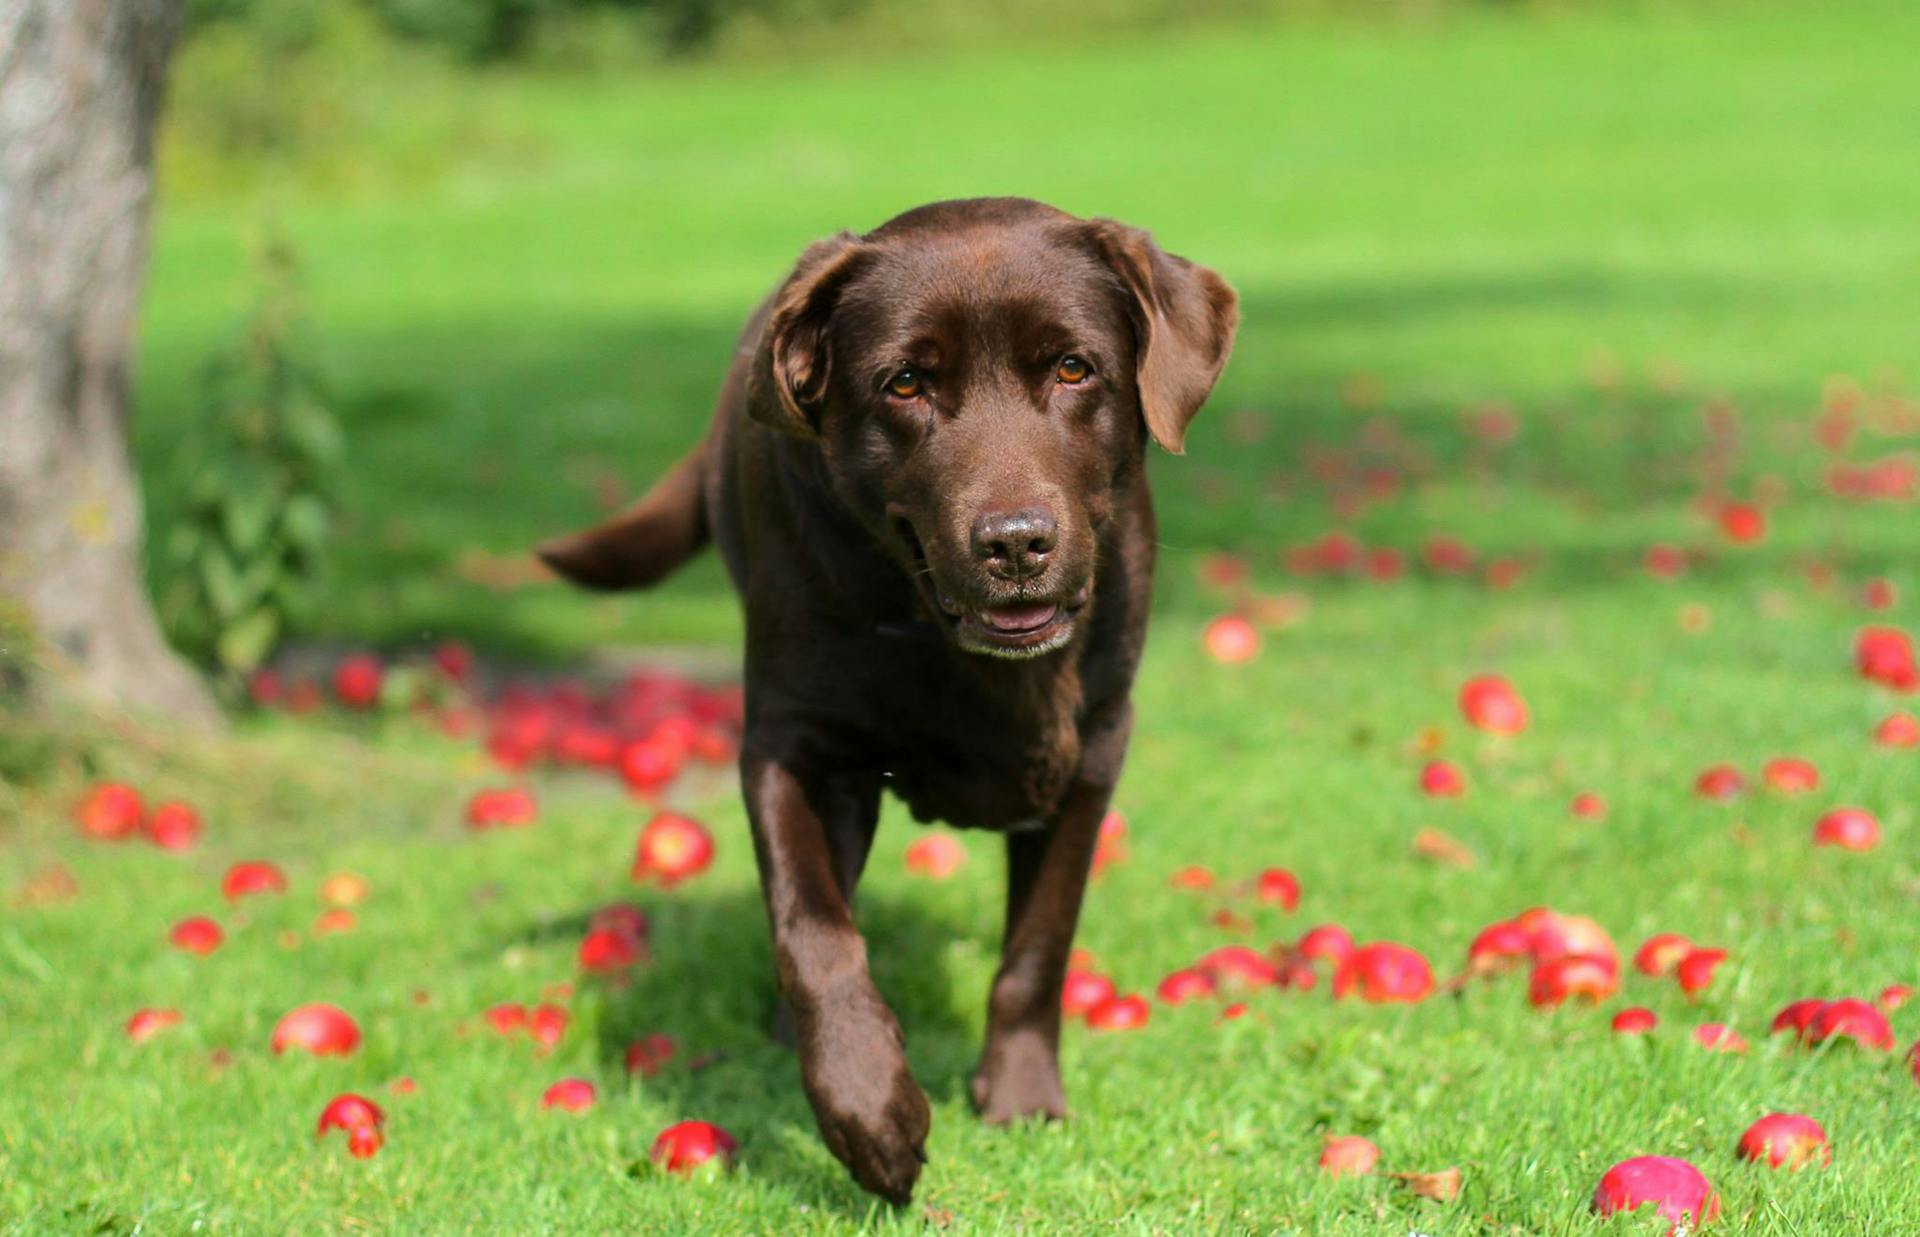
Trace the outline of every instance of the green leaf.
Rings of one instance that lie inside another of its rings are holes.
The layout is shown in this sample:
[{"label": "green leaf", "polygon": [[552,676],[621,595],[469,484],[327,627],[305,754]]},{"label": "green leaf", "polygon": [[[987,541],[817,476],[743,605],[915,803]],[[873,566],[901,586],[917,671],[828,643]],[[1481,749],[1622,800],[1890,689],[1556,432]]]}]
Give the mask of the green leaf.
[{"label": "green leaf", "polygon": [[250,555],[263,545],[273,517],[274,505],[272,491],[264,485],[251,485],[231,493],[222,510],[224,530],[229,543],[239,554]]},{"label": "green leaf", "polygon": [[204,547],[198,561],[200,578],[215,614],[223,623],[237,615],[246,605],[239,573],[226,553],[216,546],[210,545]]},{"label": "green leaf", "polygon": [[262,607],[254,610],[222,632],[216,644],[217,656],[223,666],[237,673],[250,672],[264,662],[278,638],[280,631],[279,617],[271,608]]},{"label": "green leaf", "polygon": [[299,494],[289,499],[280,512],[280,524],[288,542],[316,557],[328,539],[331,521],[325,505],[311,494]]}]

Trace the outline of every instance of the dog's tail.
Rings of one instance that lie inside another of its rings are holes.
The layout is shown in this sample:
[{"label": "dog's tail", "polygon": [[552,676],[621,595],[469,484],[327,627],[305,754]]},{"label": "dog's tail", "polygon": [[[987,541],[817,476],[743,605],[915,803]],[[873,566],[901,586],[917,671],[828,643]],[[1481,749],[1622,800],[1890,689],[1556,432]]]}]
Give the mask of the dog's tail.
[{"label": "dog's tail", "polygon": [[708,443],[704,440],[672,467],[640,500],[598,525],[546,541],[536,548],[537,557],[562,577],[589,589],[608,591],[646,588],[666,577],[696,555],[710,540],[705,494]]}]

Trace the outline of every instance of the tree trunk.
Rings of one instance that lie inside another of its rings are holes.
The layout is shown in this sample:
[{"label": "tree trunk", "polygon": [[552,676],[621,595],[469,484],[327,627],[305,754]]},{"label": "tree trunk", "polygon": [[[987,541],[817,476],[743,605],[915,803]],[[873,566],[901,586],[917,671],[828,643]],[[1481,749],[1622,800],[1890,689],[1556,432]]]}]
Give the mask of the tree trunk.
[{"label": "tree trunk", "polygon": [[127,446],[133,330],[146,263],[155,127],[168,59],[183,15],[180,0],[0,0],[0,604],[23,614],[43,679],[115,708],[205,728],[219,719],[204,685],[164,642],[145,592],[141,562],[141,504]]}]

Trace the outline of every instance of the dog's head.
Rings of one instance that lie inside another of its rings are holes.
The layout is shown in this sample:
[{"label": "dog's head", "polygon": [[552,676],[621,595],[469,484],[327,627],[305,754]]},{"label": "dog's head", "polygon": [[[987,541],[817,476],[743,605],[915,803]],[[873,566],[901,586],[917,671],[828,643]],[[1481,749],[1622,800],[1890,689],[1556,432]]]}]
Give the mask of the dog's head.
[{"label": "dog's head", "polygon": [[1005,657],[1036,657],[1065,645],[1093,592],[1098,532],[1142,466],[1146,437],[1175,453],[1227,360],[1237,325],[1237,297],[1216,273],[1159,250],[1146,233],[1108,220],[1081,220],[1028,200],[992,199],[935,204],[906,213],[866,236],[844,234],[812,245],[777,295],[748,383],[752,415],[781,431],[817,441],[837,496],[912,578],[961,649]]}]

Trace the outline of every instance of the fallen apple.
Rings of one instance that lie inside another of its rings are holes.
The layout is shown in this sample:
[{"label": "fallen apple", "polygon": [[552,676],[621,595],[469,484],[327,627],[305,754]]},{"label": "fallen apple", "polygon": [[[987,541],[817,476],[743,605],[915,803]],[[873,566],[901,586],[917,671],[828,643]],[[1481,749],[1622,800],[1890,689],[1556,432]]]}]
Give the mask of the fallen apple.
[{"label": "fallen apple", "polygon": [[1724,800],[1736,797],[1745,791],[1745,777],[1734,767],[1722,764],[1710,767],[1701,773],[1695,781],[1695,792],[1702,797],[1717,800]]},{"label": "fallen apple", "polygon": [[1307,931],[1294,946],[1293,953],[1301,959],[1316,962],[1326,962],[1337,968],[1353,954],[1357,947],[1355,940],[1347,930],[1336,924],[1322,924]]},{"label": "fallen apple", "polygon": [[658,1168],[671,1173],[688,1175],[708,1164],[717,1162],[723,1169],[737,1152],[737,1141],[723,1129],[704,1121],[683,1121],[667,1128],[654,1140],[648,1157]]},{"label": "fallen apple", "polygon": [[469,797],[463,817],[467,825],[477,831],[498,827],[523,827],[536,823],[538,816],[537,802],[529,790],[519,787],[481,789]]},{"label": "fallen apple", "polygon": [[1124,861],[1127,857],[1127,845],[1128,827],[1126,820],[1118,811],[1109,811],[1101,821],[1092,866],[1092,875],[1099,875],[1105,868]]},{"label": "fallen apple", "polygon": [[1847,998],[1829,1002],[1817,1011],[1807,1026],[1805,1036],[1806,1043],[1816,1045],[1835,1038],[1850,1039],[1862,1046],[1882,1051],[1890,1051],[1896,1046],[1890,1025],[1884,1013],[1872,1003],[1854,998]]},{"label": "fallen apple", "polygon": [[540,1104],[541,1109],[555,1109],[576,1113],[587,1111],[595,1105],[596,1089],[591,1082],[577,1078],[567,1078],[554,1083],[544,1091]]},{"label": "fallen apple", "polygon": [[1883,988],[1877,998],[1877,1003],[1882,1010],[1889,1013],[1896,1011],[1910,1002],[1916,991],[1911,985],[1896,983]]},{"label": "fallen apple", "polygon": [[1533,970],[1529,986],[1529,1002],[1537,1008],[1554,1008],[1572,999],[1597,1004],[1612,997],[1619,987],[1617,968],[1604,959],[1570,953],[1538,963]]},{"label": "fallen apple", "polygon": [[619,753],[617,763],[620,774],[633,794],[644,798],[652,796],[679,775],[683,761],[683,752],[680,747],[661,738],[649,737],[630,742]]},{"label": "fallen apple", "polygon": [[169,934],[169,941],[176,949],[202,956],[212,953],[220,947],[224,939],[224,932],[217,922],[207,917],[197,916],[184,919],[175,924]]},{"label": "fallen apple", "polygon": [[357,926],[357,917],[353,911],[344,907],[330,907],[317,916],[313,928],[316,937],[352,932]]},{"label": "fallen apple", "polygon": [[588,931],[582,940],[578,953],[578,963],[581,969],[593,973],[609,974],[622,972],[638,963],[641,957],[641,944],[638,938],[613,928],[598,928]]},{"label": "fallen apple", "polygon": [[1211,997],[1215,991],[1215,981],[1207,974],[1196,969],[1184,969],[1169,973],[1156,988],[1156,996],[1163,1004],[1176,1005]]},{"label": "fallen apple", "polygon": [[344,1093],[335,1097],[324,1108],[316,1124],[316,1138],[333,1130],[350,1131],[360,1128],[379,1128],[384,1125],[385,1112],[374,1102],[358,1094]]},{"label": "fallen apple", "polygon": [[1831,1165],[1832,1151],[1825,1131],[1817,1121],[1803,1115],[1775,1113],[1757,1119],[1742,1135],[1737,1146],[1737,1155],[1744,1160],[1764,1163],[1773,1168],[1797,1169],[1811,1165]]},{"label": "fallen apple", "polygon": [[1258,654],[1261,641],[1260,633],[1249,620],[1239,615],[1229,614],[1217,618],[1208,623],[1203,634],[1203,644],[1208,655],[1221,664],[1238,664],[1247,662]]},{"label": "fallen apple", "polygon": [[311,1003],[294,1008],[282,1017],[276,1025],[271,1038],[271,1049],[277,1056],[290,1048],[302,1049],[316,1056],[344,1056],[352,1054],[361,1043],[361,1031],[352,1018],[338,1007],[323,1003]]},{"label": "fallen apple", "polygon": [[1812,1024],[1829,1002],[1821,999],[1802,999],[1793,1002],[1781,1009],[1775,1016],[1770,1025],[1770,1035],[1787,1031],[1803,1042],[1808,1038]]},{"label": "fallen apple", "polygon": [[1434,985],[1431,967],[1422,955],[1409,947],[1388,942],[1377,942],[1357,948],[1333,975],[1332,990],[1335,999],[1342,999],[1357,990],[1362,999],[1370,1003],[1417,1003],[1432,993]]},{"label": "fallen apple", "polygon": [[1421,791],[1430,797],[1443,798],[1460,797],[1466,793],[1467,785],[1465,775],[1457,765],[1445,760],[1434,760],[1424,765],[1420,778]]},{"label": "fallen apple", "polygon": [[1497,675],[1485,675],[1470,679],[1461,689],[1458,703],[1465,720],[1476,728],[1496,734],[1512,735],[1522,733],[1528,725],[1529,715],[1525,702],[1507,679]]},{"label": "fallen apple", "polygon": [[1920,747],[1920,719],[1909,713],[1894,713],[1879,723],[1874,732],[1875,742],[1882,746],[1892,748],[1911,748]]},{"label": "fallen apple", "polygon": [[1882,626],[1869,626],[1861,629],[1856,639],[1855,656],[1857,669],[1863,678],[1900,691],[1911,691],[1920,686],[1920,663],[1917,659],[1912,638],[1902,629]]},{"label": "fallen apple", "polygon": [[1116,995],[1116,988],[1112,980],[1106,976],[1095,972],[1070,969],[1065,976],[1062,992],[1062,1013],[1068,1017],[1083,1017],[1093,1008]]},{"label": "fallen apple", "polygon": [[1576,795],[1570,803],[1570,813],[1578,818],[1594,820],[1604,819],[1608,812],[1607,801],[1596,792],[1583,792]]},{"label": "fallen apple", "polygon": [[1600,960],[1617,972],[1619,968],[1618,950],[1607,931],[1595,920],[1588,916],[1567,914],[1536,906],[1516,917],[1515,922],[1532,933],[1534,959],[1543,962],[1566,956],[1580,956]]},{"label": "fallen apple", "polygon": [[564,1035],[570,1021],[570,1014],[565,1008],[552,1004],[540,1004],[528,1014],[526,1026],[530,1037],[546,1051],[550,1051]]},{"label": "fallen apple", "polygon": [[1245,945],[1227,945],[1211,950],[1195,963],[1194,969],[1211,979],[1218,987],[1228,990],[1241,990],[1276,985],[1280,979],[1280,969],[1261,952]]},{"label": "fallen apple", "polygon": [[1301,894],[1301,885],[1293,873],[1284,868],[1267,868],[1260,873],[1256,880],[1255,895],[1259,901],[1280,907],[1290,913],[1297,909]]},{"label": "fallen apple", "polygon": [[355,654],[347,657],[337,664],[333,677],[334,695],[342,705],[355,710],[370,710],[378,704],[384,680],[383,667],[378,659],[368,654]]},{"label": "fallen apple", "polygon": [[1814,845],[1822,847],[1833,847],[1853,851],[1867,851],[1876,847],[1880,840],[1880,826],[1878,820],[1868,811],[1854,807],[1845,807],[1826,813],[1816,823],[1813,834]]},{"label": "fallen apple", "polygon": [[1789,757],[1778,757],[1767,762],[1762,771],[1762,780],[1767,787],[1778,793],[1790,795],[1806,793],[1818,789],[1821,780],[1816,766],[1804,759]]},{"label": "fallen apple", "polygon": [[1145,998],[1134,994],[1110,996],[1087,1011],[1086,1020],[1089,1027],[1102,1031],[1132,1030],[1145,1026],[1150,1019],[1151,1009]]},{"label": "fallen apple", "polygon": [[1682,957],[1674,968],[1674,975],[1682,991],[1691,998],[1706,990],[1713,982],[1719,966],[1727,960],[1727,950],[1714,948],[1695,948]]},{"label": "fallen apple", "polygon": [[1732,1054],[1744,1054],[1748,1049],[1748,1044],[1738,1031],[1728,1025],[1720,1023],[1706,1023],[1694,1028],[1693,1038],[1703,1048],[1712,1052]]},{"label": "fallen apple", "polygon": [[1513,921],[1502,921],[1485,927],[1469,945],[1467,969],[1473,975],[1488,975],[1514,970],[1533,959],[1534,941],[1532,932]]},{"label": "fallen apple", "polygon": [[268,861],[245,861],[233,864],[223,876],[222,893],[231,902],[237,902],[244,897],[270,893],[284,893],[288,886],[286,877],[277,865]]},{"label": "fallen apple", "polygon": [[1192,891],[1204,891],[1213,888],[1216,883],[1216,877],[1208,868],[1196,865],[1189,865],[1176,870],[1169,879],[1170,888]]},{"label": "fallen apple", "polygon": [[517,1002],[499,1003],[485,1010],[483,1016],[490,1027],[501,1036],[511,1036],[524,1029],[528,1018],[528,1011],[525,1005]]},{"label": "fallen apple", "polygon": [[1355,1135],[1331,1136],[1324,1138],[1319,1164],[1321,1171],[1331,1177],[1364,1176],[1373,1173],[1380,1157],[1379,1148],[1367,1138]]},{"label": "fallen apple", "polygon": [[907,871],[938,881],[948,879],[963,866],[967,857],[966,850],[959,840],[950,834],[934,833],[917,839],[906,849],[904,860]]},{"label": "fallen apple", "polygon": [[203,831],[202,819],[196,809],[182,801],[174,800],[157,805],[143,823],[143,829],[148,839],[155,845],[163,849],[176,852],[188,850],[197,842]]},{"label": "fallen apple", "polygon": [[1633,961],[1636,969],[1648,977],[1659,977],[1671,972],[1678,962],[1694,950],[1694,945],[1687,937],[1673,933],[1658,933],[1646,939],[1635,953]]},{"label": "fallen apple", "polygon": [[1643,1007],[1630,1007],[1617,1012],[1610,1021],[1611,1029],[1618,1035],[1637,1035],[1649,1033],[1658,1026],[1658,1017],[1650,1010]]},{"label": "fallen apple", "polygon": [[1754,544],[1764,539],[1766,534],[1766,516],[1758,506],[1750,503],[1735,502],[1724,505],[1719,512],[1718,520],[1722,533],[1730,542],[1740,545]]},{"label": "fallen apple", "polygon": [[128,839],[139,829],[144,810],[142,798],[136,789],[121,783],[103,783],[90,788],[74,810],[75,820],[83,834],[95,840],[118,841]]},{"label": "fallen apple", "polygon": [[182,1016],[178,1010],[170,1008],[143,1008],[136,1011],[125,1024],[125,1033],[132,1042],[138,1044],[147,1042],[162,1031],[182,1023]]},{"label": "fallen apple", "polygon": [[668,1065],[677,1053],[677,1044],[673,1038],[663,1033],[652,1033],[630,1044],[624,1054],[625,1068],[629,1074],[638,1074],[643,1078],[652,1078]]},{"label": "fallen apple", "polygon": [[348,907],[356,905],[365,900],[370,889],[364,878],[352,873],[336,873],[326,878],[319,887],[319,895],[322,901],[337,907]]},{"label": "fallen apple", "polygon": [[706,870],[713,860],[714,846],[711,836],[703,826],[689,817],[673,812],[662,812],[655,815],[643,828],[638,841],[631,878],[641,882],[653,881],[664,887],[671,887]]},{"label": "fallen apple", "polygon": [[1709,1223],[1719,1215],[1721,1203],[1710,1183],[1696,1167],[1683,1159],[1644,1155],[1615,1164],[1600,1178],[1591,1207],[1602,1218],[1654,1206],[1662,1217],[1674,1223],[1670,1233],[1679,1233],[1682,1223],[1690,1227]]}]

